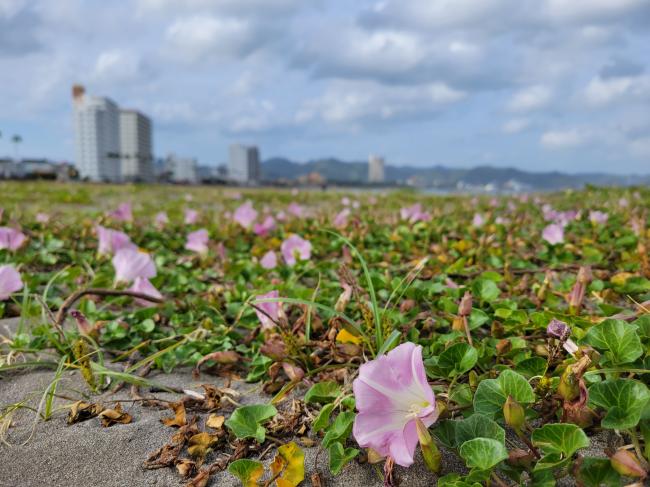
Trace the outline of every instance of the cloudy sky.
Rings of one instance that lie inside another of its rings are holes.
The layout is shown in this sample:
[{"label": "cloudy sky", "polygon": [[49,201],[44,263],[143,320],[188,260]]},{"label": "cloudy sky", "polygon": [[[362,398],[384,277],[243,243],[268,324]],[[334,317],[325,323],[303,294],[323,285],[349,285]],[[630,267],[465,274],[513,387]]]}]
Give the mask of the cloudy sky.
[{"label": "cloudy sky", "polygon": [[8,139],[15,133],[23,135],[22,154],[71,160],[73,152],[70,88],[74,82],[84,83],[91,94],[110,96],[123,107],[138,108],[153,117],[156,155],[175,153],[198,157],[203,164],[223,163],[230,142],[258,143],[264,158],[280,155],[299,160],[328,156],[359,160],[380,152],[393,164],[468,166],[481,165],[514,166],[531,170],[600,171],[623,173],[650,171],[650,0],[5,0],[0,2],[0,156],[14,151]]}]

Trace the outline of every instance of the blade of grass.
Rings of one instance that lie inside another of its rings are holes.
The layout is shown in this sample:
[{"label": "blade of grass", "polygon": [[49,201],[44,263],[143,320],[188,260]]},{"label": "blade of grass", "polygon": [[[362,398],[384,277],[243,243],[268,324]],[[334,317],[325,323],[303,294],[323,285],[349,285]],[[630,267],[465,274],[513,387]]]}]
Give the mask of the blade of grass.
[{"label": "blade of grass", "polygon": [[374,316],[375,326],[375,345],[377,349],[380,349],[383,343],[383,333],[381,320],[381,316],[373,283],[366,261],[356,247],[352,243],[350,240],[338,233],[330,230],[322,230],[325,232],[340,238],[345,244],[349,246],[358,259],[360,263],[366,280],[367,290],[370,296],[372,308]]}]

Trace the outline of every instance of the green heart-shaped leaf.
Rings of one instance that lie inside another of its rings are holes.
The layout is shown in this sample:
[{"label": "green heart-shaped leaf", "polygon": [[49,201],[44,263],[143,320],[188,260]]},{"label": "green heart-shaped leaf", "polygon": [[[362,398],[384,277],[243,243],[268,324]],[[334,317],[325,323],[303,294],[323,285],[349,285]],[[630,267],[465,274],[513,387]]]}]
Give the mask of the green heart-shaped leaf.
[{"label": "green heart-shaped leaf", "polygon": [[473,468],[477,468],[481,470],[488,470],[492,468],[500,462],[508,458],[508,453],[503,443],[491,438],[477,438],[464,442],[461,446],[459,452],[461,456],[465,461],[468,467]]},{"label": "green heart-shaped leaf", "polygon": [[650,392],[647,386],[635,380],[627,379],[611,379],[592,385],[589,389],[589,406],[601,408],[607,413],[601,422],[602,427],[610,429],[628,429],[633,428],[638,424],[644,409],[650,398]]},{"label": "green heart-shaped leaf", "polygon": [[531,438],[533,444],[537,446],[546,454],[560,454],[565,458],[571,457],[578,449],[588,447],[590,443],[589,439],[581,428],[573,424],[558,424],[547,424],[533,432]]},{"label": "green heart-shaped leaf", "polygon": [[322,441],[323,446],[327,448],[336,441],[341,440],[345,440],[350,434],[355,417],[355,413],[351,412],[343,412],[338,415],[332,424],[328,429]]},{"label": "green heart-shaped leaf", "polygon": [[242,482],[243,487],[256,487],[264,472],[264,466],[261,462],[245,459],[240,459],[231,463],[228,468],[228,471]]},{"label": "green heart-shaped leaf", "polygon": [[437,366],[444,375],[451,377],[462,374],[473,368],[477,361],[478,357],[478,353],[476,349],[466,343],[456,343],[445,350],[439,355]]},{"label": "green heart-shaped leaf", "polygon": [[334,401],[341,391],[340,387],[335,381],[324,381],[314,385],[309,389],[305,395],[304,400],[307,403],[326,403]]},{"label": "green heart-shaped leaf", "polygon": [[434,434],[442,443],[451,448],[457,448],[469,440],[482,437],[495,439],[504,445],[505,441],[505,430],[497,423],[488,417],[481,414],[475,413],[466,419],[460,420],[446,420],[439,423],[434,430]]},{"label": "green heart-shaped leaf", "polygon": [[622,364],[629,363],[634,361],[643,354],[643,350],[639,336],[637,332],[638,327],[622,320],[608,319],[589,329],[583,341],[597,349],[606,351],[606,357],[614,364]]},{"label": "green heart-shaped leaf", "polygon": [[474,408],[475,412],[492,417],[495,413],[501,411],[506,400],[509,395],[514,399],[521,404],[529,404],[535,402],[535,395],[532,388],[526,379],[521,375],[511,370],[504,370],[497,379],[486,379],[480,382],[474,397]]},{"label": "green heart-shaped leaf", "polygon": [[585,487],[617,487],[621,485],[621,481],[620,474],[614,470],[609,459],[601,458],[586,457],[582,461],[578,475],[579,479]]},{"label": "green heart-shaped leaf", "polygon": [[351,448],[344,449],[343,445],[339,442],[334,442],[329,448],[329,464],[330,470],[333,475],[338,475],[343,467],[350,461],[358,455],[359,449]]},{"label": "green heart-shaped leaf", "polygon": [[252,437],[256,439],[260,444],[264,442],[266,432],[264,428],[261,424],[276,415],[277,411],[274,406],[266,404],[259,404],[239,407],[234,411],[229,419],[224,424],[234,433],[237,438],[245,438]]}]

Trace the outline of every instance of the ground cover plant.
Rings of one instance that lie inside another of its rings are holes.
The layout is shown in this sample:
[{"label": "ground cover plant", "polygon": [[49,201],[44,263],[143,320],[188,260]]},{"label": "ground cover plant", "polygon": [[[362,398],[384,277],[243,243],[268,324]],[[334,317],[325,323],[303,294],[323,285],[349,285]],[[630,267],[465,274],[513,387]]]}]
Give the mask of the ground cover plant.
[{"label": "ground cover plant", "polygon": [[[57,382],[70,369],[82,375],[88,387],[65,406],[69,423],[99,418],[103,427],[133,421],[121,402],[102,405],[93,399],[101,392],[131,385],[133,400],[169,410],[170,441],[143,460],[145,468],[173,468],[192,486],[208,485],[211,474],[226,469],[246,486],[319,485],[318,473],[305,472],[303,448],[320,444],[331,472],[338,474],[352,461],[376,464],[387,486],[399,484],[393,465],[409,467],[420,455],[438,486],[515,485],[554,485],[559,480],[585,486],[642,484],[648,475],[650,451],[650,230],[650,190],[590,189],[553,194],[502,196],[428,196],[413,192],[371,193],[140,186],[60,185],[37,183],[0,183],[0,317],[21,317],[18,331],[0,341],[0,377],[31,368],[52,367],[53,379],[34,414],[45,421],[56,415]],[[207,384],[200,390],[170,389],[148,378],[152,370],[192,369],[195,378],[213,375],[260,384],[269,401],[241,407],[236,391]],[[456,452],[467,470],[440,476],[441,449]],[[585,454],[594,435],[611,430],[609,446],[597,456]],[[7,432],[18,404],[2,404],[0,432]],[[175,401],[155,399],[156,390],[177,394]],[[272,463],[260,461],[274,448]]]}]

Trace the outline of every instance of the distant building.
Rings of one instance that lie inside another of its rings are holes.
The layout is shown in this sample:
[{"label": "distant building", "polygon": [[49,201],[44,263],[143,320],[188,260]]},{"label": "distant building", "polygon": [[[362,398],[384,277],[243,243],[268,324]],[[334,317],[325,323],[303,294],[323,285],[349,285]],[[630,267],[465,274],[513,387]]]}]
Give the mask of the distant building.
[{"label": "distant building", "polygon": [[148,117],[137,111],[121,109],[119,114],[120,126],[120,142],[121,176],[122,180],[132,182],[136,181],[141,182],[149,182],[153,180],[154,176],[152,146],[152,126],[151,121]]},{"label": "distant building", "polygon": [[84,87],[76,84],[72,89],[74,114],[76,165],[81,178],[93,181],[100,181],[119,182],[121,178],[120,143],[120,113],[118,107],[110,98],[90,96],[86,95]]},{"label": "distant building", "polygon": [[258,183],[261,178],[261,173],[259,151],[256,146],[247,146],[236,144],[230,146],[229,153],[228,175],[230,180],[242,184]]},{"label": "distant building", "polygon": [[179,157],[174,154],[169,154],[165,161],[165,172],[171,182],[179,183],[194,184],[198,182],[197,164],[197,160],[193,158],[185,158]]},{"label": "distant building", "polygon": [[368,183],[383,183],[385,180],[385,163],[384,158],[374,155],[370,155],[368,165]]}]

